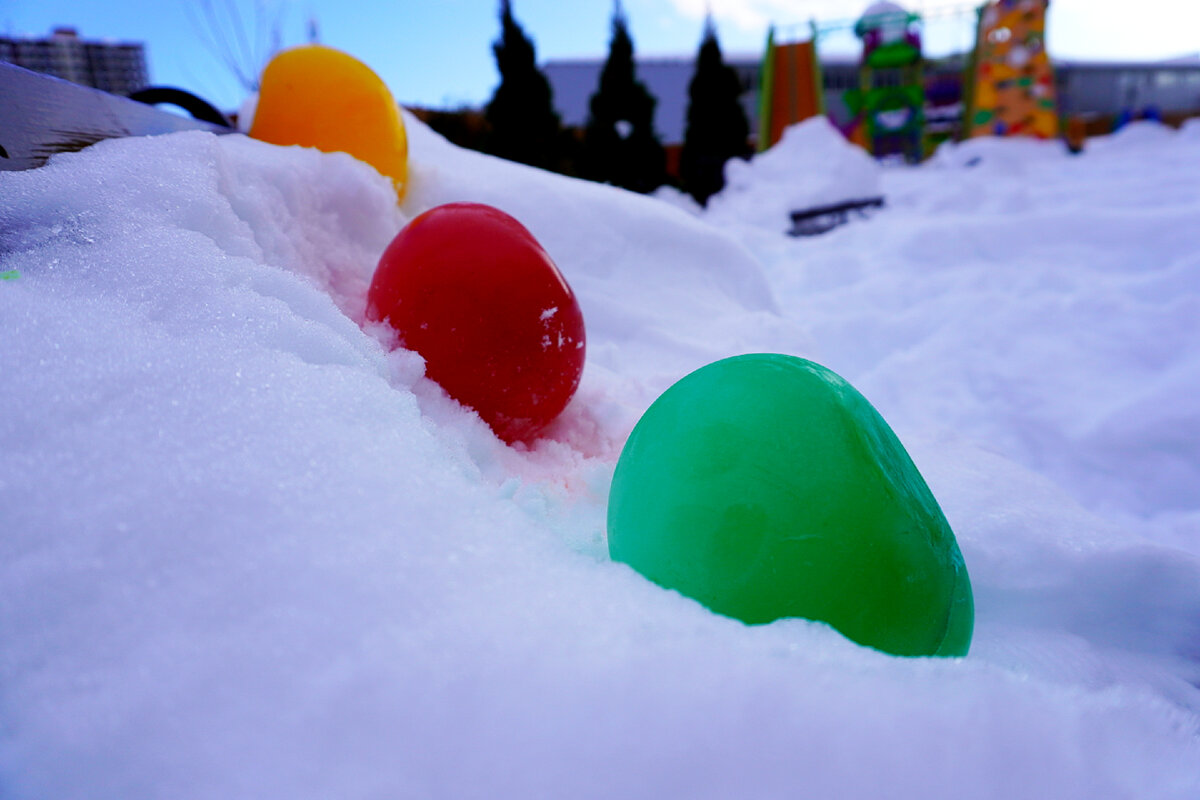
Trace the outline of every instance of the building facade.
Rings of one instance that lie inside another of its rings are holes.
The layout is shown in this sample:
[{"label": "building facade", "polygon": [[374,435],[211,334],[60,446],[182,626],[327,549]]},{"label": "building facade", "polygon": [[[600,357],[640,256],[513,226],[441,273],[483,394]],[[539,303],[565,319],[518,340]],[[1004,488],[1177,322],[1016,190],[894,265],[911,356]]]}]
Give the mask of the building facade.
[{"label": "building facade", "polygon": [[[1200,59],[1165,62],[1111,62],[1055,61],[1055,79],[1060,115],[1088,118],[1138,116],[1150,111],[1173,116],[1200,115]],[[695,66],[691,57],[645,57],[637,59],[637,75],[657,101],[654,126],[665,145],[680,144],[684,138],[689,87]],[[543,69],[553,89],[555,105],[566,125],[583,126],[586,122],[590,97],[596,91],[603,60],[548,60]],[[859,85],[859,63],[855,56],[823,56],[821,66],[827,113],[833,122],[841,127],[849,122],[841,97],[845,91]],[[743,89],[741,100],[750,123],[752,140],[757,136],[760,57],[735,55],[726,57],[726,62],[739,76]],[[925,75],[928,84],[957,84],[959,95],[966,61],[961,55],[926,62]],[[955,94],[953,85],[941,93]],[[951,108],[958,105],[950,98]]]},{"label": "building facade", "polygon": [[149,81],[144,45],[140,43],[83,40],[74,28],[56,28],[48,38],[24,38],[0,37],[0,60],[77,83],[121,95],[127,95],[148,85]]}]

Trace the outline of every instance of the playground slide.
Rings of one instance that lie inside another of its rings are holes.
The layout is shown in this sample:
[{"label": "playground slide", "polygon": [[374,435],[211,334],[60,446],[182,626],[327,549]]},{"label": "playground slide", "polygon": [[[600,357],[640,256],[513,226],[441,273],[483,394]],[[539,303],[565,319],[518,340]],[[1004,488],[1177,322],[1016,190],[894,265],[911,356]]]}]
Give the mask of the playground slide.
[{"label": "playground slide", "polygon": [[820,70],[817,61],[815,38],[809,41],[776,46],[772,32],[769,36],[762,69],[763,83],[761,89],[760,112],[759,151],[764,150],[779,141],[785,128],[809,118],[824,113]]}]

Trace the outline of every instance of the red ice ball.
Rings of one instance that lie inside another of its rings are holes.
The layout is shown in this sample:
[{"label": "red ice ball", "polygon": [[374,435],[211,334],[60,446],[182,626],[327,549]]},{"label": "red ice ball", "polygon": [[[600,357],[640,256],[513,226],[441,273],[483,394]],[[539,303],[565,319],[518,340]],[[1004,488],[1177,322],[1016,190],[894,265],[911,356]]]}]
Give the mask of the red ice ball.
[{"label": "red ice ball", "polygon": [[585,333],[582,315],[573,291],[541,245],[516,219],[494,207],[473,203],[454,203],[436,207],[416,217],[399,233],[383,253],[368,292],[368,318],[387,322],[398,331],[402,345],[419,353],[426,360],[426,374],[459,402],[472,408],[507,442],[529,439],[551,422],[566,406],[580,382],[585,356]]}]

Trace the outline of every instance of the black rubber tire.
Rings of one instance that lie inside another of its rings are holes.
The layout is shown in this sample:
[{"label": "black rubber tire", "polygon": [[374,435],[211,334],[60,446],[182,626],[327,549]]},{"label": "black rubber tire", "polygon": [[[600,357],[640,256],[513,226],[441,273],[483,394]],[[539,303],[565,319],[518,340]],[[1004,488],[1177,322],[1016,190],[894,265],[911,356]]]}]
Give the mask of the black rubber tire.
[{"label": "black rubber tire", "polygon": [[161,87],[151,86],[136,91],[128,95],[130,99],[150,105],[169,104],[177,106],[188,112],[195,119],[231,128],[233,124],[226,116],[206,101],[184,90],[170,87]]}]

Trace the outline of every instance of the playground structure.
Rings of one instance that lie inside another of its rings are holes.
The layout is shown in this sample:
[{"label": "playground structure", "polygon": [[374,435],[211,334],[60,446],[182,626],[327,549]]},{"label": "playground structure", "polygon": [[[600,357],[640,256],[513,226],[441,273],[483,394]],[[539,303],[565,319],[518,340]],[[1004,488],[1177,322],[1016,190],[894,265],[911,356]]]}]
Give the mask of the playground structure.
[{"label": "playground structure", "polygon": [[785,128],[812,117],[826,114],[820,66],[817,54],[817,32],[815,26],[811,26],[811,37],[806,41],[777,45],[773,26],[768,33],[768,39],[760,71],[761,83],[759,112],[758,151],[766,150],[779,141]]},{"label": "playground structure", "polygon": [[[759,104],[759,150],[765,149],[779,140],[785,126],[825,113],[847,137],[878,158],[900,158],[912,164],[923,159],[943,141],[989,135],[1053,138],[1060,134],[1054,71],[1045,47],[1045,16],[1048,0],[992,0],[982,5],[944,8],[929,17],[913,13],[892,2],[874,2],[857,20],[809,24],[810,36],[804,41],[781,43],[772,27],[762,63]],[[926,60],[922,47],[923,21],[933,17],[974,18],[975,41],[963,68],[952,69]],[[842,85],[828,98],[826,89],[839,82],[824,76],[817,55],[821,38],[850,29],[862,44],[854,85]]]},{"label": "playground structure", "polygon": [[847,93],[846,101],[856,119],[851,138],[877,157],[899,156],[909,163],[920,161],[923,155],[923,141],[925,97],[919,15],[910,13],[893,2],[878,2],[870,6],[854,26],[854,33],[862,42],[858,90]]},{"label": "playground structure", "polygon": [[1048,0],[995,0],[980,9],[975,48],[969,69],[968,100],[964,128],[967,137],[990,135],[999,136],[1025,135],[1045,139],[1058,137],[1060,127],[1055,95],[1054,71],[1045,47],[1045,16]]},{"label": "playground structure", "polygon": [[[774,27],[770,31],[760,73],[759,126],[759,150],[765,149],[778,141],[784,128],[815,115],[827,115],[842,131],[844,135],[877,157],[900,157],[909,162],[920,161],[925,151],[925,91],[919,15],[911,13],[892,2],[875,2],[856,20],[822,24],[810,23],[808,40],[779,44]],[[863,46],[854,85],[843,87],[831,103],[836,107],[827,109],[825,83],[817,56],[820,38],[844,30],[852,30]]]}]

